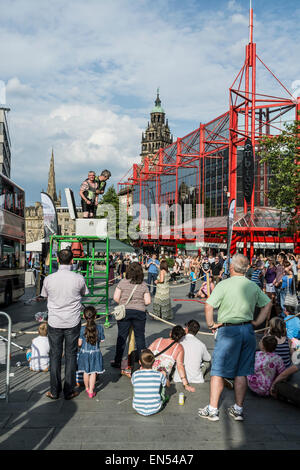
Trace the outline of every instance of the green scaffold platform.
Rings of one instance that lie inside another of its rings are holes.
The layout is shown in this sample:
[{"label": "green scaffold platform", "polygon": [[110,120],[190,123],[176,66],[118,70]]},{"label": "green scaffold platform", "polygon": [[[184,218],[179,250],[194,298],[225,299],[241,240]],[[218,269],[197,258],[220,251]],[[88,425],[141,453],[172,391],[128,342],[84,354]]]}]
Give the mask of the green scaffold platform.
[{"label": "green scaffold platform", "polygon": [[106,328],[110,328],[108,307],[109,305],[109,284],[108,280],[109,274],[109,255],[110,243],[109,238],[102,238],[94,236],[70,236],[54,235],[50,237],[50,246],[49,275],[53,272],[54,267],[57,263],[57,253],[62,249],[72,245],[72,243],[81,243],[84,251],[84,257],[74,257],[73,262],[79,265],[75,271],[84,276],[86,284],[89,290],[89,294],[83,297],[82,305],[92,305],[96,308],[98,316],[105,316],[105,322],[103,326]]}]

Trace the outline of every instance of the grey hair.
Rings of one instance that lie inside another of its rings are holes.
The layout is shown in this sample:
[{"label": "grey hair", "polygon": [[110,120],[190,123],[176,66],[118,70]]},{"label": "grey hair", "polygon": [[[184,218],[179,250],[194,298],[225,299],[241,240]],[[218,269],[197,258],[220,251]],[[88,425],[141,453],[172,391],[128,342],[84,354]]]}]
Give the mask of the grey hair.
[{"label": "grey hair", "polygon": [[235,254],[232,258],[232,259],[231,263],[233,267],[235,272],[239,273],[244,274],[247,272],[249,264],[249,261],[247,257],[241,254]]}]

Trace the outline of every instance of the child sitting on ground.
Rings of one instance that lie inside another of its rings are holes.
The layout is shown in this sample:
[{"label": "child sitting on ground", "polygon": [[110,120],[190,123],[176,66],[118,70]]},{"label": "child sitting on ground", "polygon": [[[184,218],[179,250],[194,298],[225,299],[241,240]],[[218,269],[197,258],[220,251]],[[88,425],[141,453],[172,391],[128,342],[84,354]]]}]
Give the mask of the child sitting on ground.
[{"label": "child sitting on ground", "polygon": [[[208,296],[208,284],[206,280],[201,286],[201,287],[196,295],[196,297],[201,297],[199,298],[206,299]],[[214,288],[215,287],[213,282],[211,280],[209,284],[210,286],[210,295],[213,290]]]},{"label": "child sitting on ground", "polygon": [[277,341],[275,336],[265,336],[260,342],[260,351],[257,351],[255,357],[255,372],[253,375],[247,376],[248,385],[251,390],[258,395],[263,396],[269,396],[274,379],[282,373],[285,369],[285,367],[282,358],[280,357],[274,352],[277,346]]},{"label": "child sitting on ground", "polygon": [[48,330],[47,323],[43,322],[39,326],[38,330],[39,336],[38,336],[32,340],[31,348],[26,351],[26,357],[29,363],[30,370],[35,371],[40,371],[47,372],[49,368],[50,361],[49,354],[50,347],[49,346],[49,342],[47,334]]},{"label": "child sitting on ground", "polygon": [[159,412],[168,400],[165,394],[166,381],[166,377],[164,373],[159,371],[153,370],[152,367],[155,360],[154,354],[149,349],[145,349],[141,353],[139,362],[141,366],[139,370],[135,371],[132,376],[131,380],[134,390],[134,395],[132,405],[136,412],[144,416],[148,416]]},{"label": "child sitting on ground", "polygon": [[273,317],[270,321],[269,325],[269,329],[266,335],[276,336],[277,344],[275,351],[275,353],[279,355],[283,360],[286,369],[292,365],[291,356],[292,351],[291,348],[291,343],[287,336],[286,328],[286,324],[281,318],[277,317]]},{"label": "child sitting on ground", "polygon": [[299,340],[300,338],[300,322],[299,317],[295,316],[296,312],[294,307],[288,305],[284,305],[285,324],[286,326],[287,337],[291,340],[294,338]]}]

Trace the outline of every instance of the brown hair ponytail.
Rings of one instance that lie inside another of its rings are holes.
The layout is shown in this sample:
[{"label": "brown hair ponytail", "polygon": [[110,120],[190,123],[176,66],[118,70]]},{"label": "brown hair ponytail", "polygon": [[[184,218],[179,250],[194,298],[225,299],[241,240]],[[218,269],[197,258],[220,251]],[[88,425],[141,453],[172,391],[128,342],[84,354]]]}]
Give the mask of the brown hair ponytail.
[{"label": "brown hair ponytail", "polygon": [[95,308],[93,306],[89,306],[84,309],[83,315],[87,323],[84,334],[85,337],[87,342],[88,343],[92,345],[96,345],[98,336],[98,332],[96,323],[95,322],[96,317],[97,313]]}]

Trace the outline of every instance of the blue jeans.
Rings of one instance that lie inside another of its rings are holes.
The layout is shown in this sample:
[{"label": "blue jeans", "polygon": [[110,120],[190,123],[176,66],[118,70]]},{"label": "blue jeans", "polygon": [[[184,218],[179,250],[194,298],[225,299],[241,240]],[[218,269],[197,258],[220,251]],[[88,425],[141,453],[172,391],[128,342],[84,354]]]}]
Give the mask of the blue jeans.
[{"label": "blue jeans", "polygon": [[134,331],[136,347],[138,354],[146,347],[145,342],[145,333],[146,313],[142,311],[138,310],[130,309],[126,309],[126,315],[124,319],[117,322],[118,328],[118,333],[116,349],[115,360],[116,363],[121,363],[126,343],[129,333],[130,327],[132,326]]},{"label": "blue jeans", "polygon": [[280,289],[280,302],[281,312],[281,316],[285,317],[284,312],[284,306],[286,294],[286,289]]},{"label": "blue jeans", "polygon": [[190,294],[194,295],[196,284],[196,282],[192,282],[190,285]]},{"label": "blue jeans", "polygon": [[[80,333],[81,321],[76,327],[63,329],[61,328],[54,328],[48,325],[48,336],[50,348],[50,391],[54,397],[58,397],[61,391],[63,390],[64,396],[67,397],[73,392],[75,386],[76,380],[77,357],[78,341]],[[65,349],[65,354],[64,358],[65,362],[65,377],[64,386],[62,390],[61,367],[63,349]]]},{"label": "blue jeans", "polygon": [[148,281],[147,279],[148,287],[151,294],[151,285],[153,281],[153,294],[154,296],[156,292],[156,284],[154,282],[157,279],[158,273],[154,273],[148,272]]}]

